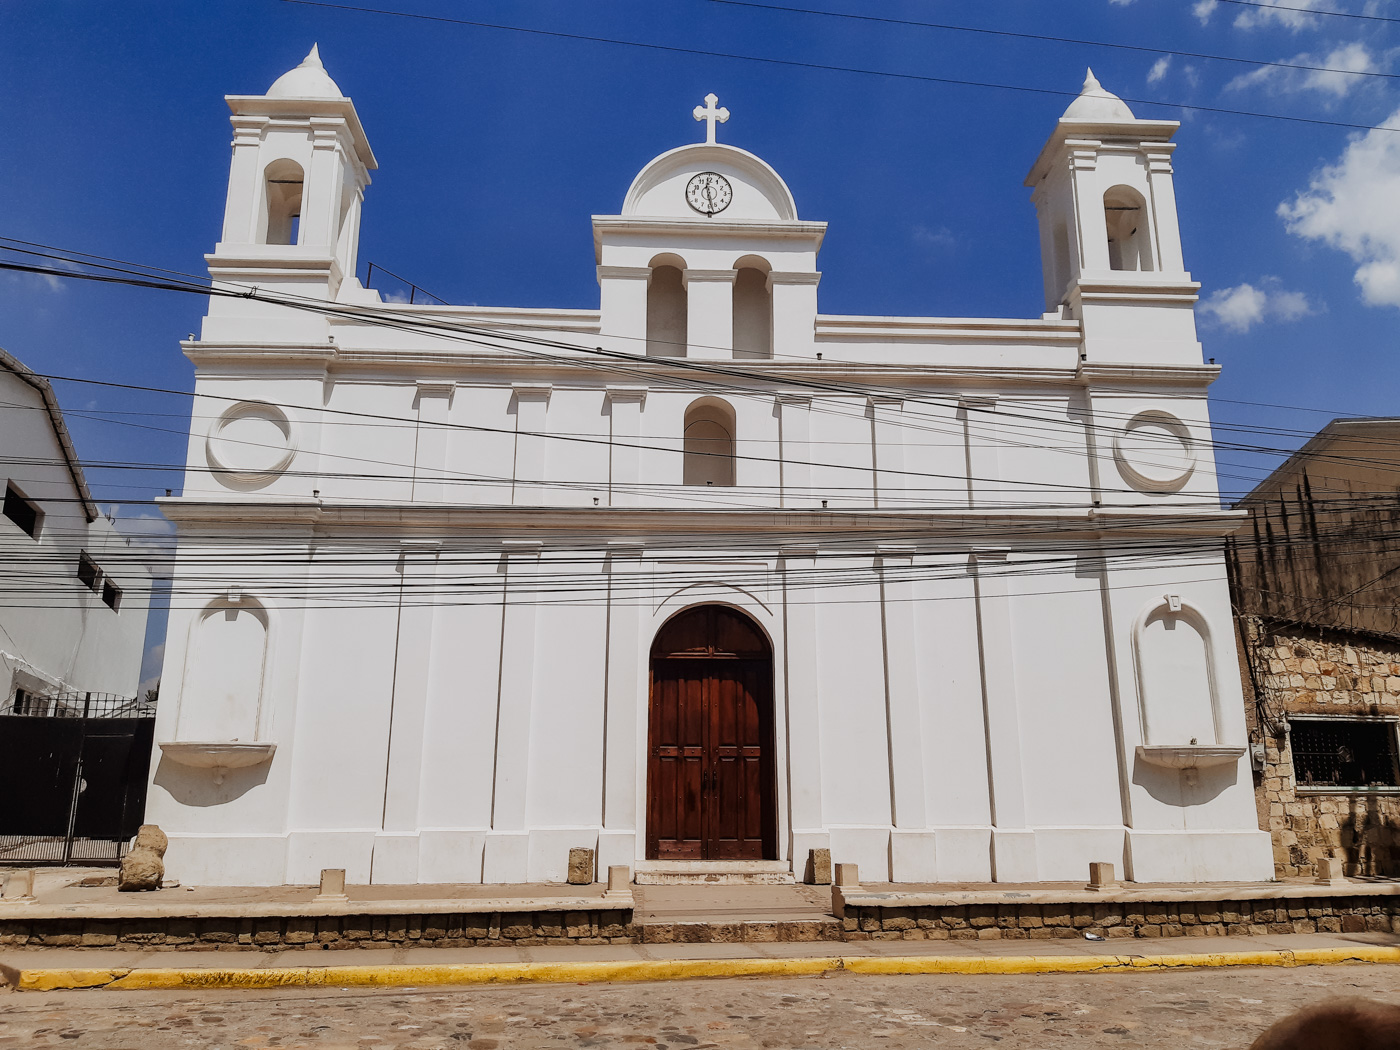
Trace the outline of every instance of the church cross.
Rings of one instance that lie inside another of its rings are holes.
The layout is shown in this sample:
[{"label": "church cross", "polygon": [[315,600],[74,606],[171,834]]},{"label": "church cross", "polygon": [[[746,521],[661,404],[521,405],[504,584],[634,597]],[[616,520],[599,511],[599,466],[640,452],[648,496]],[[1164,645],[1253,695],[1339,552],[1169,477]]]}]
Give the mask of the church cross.
[{"label": "church cross", "polygon": [[716,123],[726,123],[730,115],[726,107],[716,108],[717,97],[714,93],[710,93],[705,96],[706,107],[696,106],[693,111],[694,120],[705,121],[707,125],[707,133],[706,144],[716,144]]}]

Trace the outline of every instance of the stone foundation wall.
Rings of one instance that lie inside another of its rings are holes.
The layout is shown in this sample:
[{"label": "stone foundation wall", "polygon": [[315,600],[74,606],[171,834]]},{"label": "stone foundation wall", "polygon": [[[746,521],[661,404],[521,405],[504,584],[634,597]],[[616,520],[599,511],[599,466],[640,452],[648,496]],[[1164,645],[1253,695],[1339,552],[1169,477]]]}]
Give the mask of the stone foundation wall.
[{"label": "stone foundation wall", "polygon": [[634,943],[642,939],[630,911],[496,913],[371,916],[239,918],[61,919],[0,918],[0,947],[160,948],[164,950],[224,950],[384,948],[431,946],[443,947]]},{"label": "stone foundation wall", "polygon": [[1213,902],[1014,904],[898,908],[846,907],[842,923],[844,940],[934,940],[1073,939],[1092,933],[1107,939],[1197,936],[1204,937],[1328,932],[1400,932],[1400,901],[1393,897],[1327,897]]},{"label": "stone foundation wall", "polygon": [[1246,616],[1239,640],[1254,674],[1244,674],[1250,739],[1265,741],[1265,763],[1262,775],[1256,773],[1256,797],[1262,826],[1271,832],[1277,876],[1314,876],[1319,858],[1342,856],[1349,876],[1400,877],[1400,797],[1357,793],[1298,793],[1288,735],[1269,728],[1282,725],[1288,714],[1339,715],[1400,714],[1400,642],[1332,630],[1280,625]]}]

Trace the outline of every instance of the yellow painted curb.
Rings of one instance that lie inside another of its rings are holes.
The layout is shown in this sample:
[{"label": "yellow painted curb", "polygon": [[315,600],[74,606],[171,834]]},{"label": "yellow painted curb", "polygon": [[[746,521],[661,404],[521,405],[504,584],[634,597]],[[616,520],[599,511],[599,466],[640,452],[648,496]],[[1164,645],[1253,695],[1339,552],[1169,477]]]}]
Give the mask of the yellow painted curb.
[{"label": "yellow painted curb", "polygon": [[634,982],[751,976],[810,976],[842,970],[857,974],[884,975],[942,974],[949,975],[1081,973],[1245,966],[1294,966],[1348,963],[1400,963],[1400,947],[1356,947],[1344,948],[1145,955],[824,957],[773,959],[585,961],[557,963],[447,964],[254,968],[38,969],[6,968],[12,984],[20,990],[39,991],[98,987],[112,989],[267,988],[302,986],[413,986],[533,983]]}]

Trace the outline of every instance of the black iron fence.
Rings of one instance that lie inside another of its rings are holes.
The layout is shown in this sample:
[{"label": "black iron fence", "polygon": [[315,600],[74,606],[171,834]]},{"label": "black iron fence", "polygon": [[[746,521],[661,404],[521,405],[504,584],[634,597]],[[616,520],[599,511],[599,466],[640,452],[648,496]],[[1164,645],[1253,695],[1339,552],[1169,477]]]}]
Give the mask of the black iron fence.
[{"label": "black iron fence", "polygon": [[0,841],[0,864],[115,864],[143,821],[156,705],[142,699],[91,692],[42,695],[19,691],[5,710],[0,710]]}]

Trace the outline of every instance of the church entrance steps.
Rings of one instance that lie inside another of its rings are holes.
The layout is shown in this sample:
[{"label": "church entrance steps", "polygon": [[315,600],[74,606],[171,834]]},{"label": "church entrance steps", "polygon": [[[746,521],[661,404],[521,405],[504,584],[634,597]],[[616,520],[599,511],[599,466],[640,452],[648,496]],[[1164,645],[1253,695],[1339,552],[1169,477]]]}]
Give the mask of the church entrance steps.
[{"label": "church entrance steps", "polygon": [[793,884],[724,883],[704,885],[672,884],[636,886],[636,908],[634,916],[643,944],[833,941],[842,939],[841,923],[830,913],[831,899],[827,888]]},{"label": "church entrance steps", "polygon": [[634,881],[639,885],[708,884],[791,885],[795,882],[790,863],[785,861],[735,860],[648,860],[637,862]]}]

